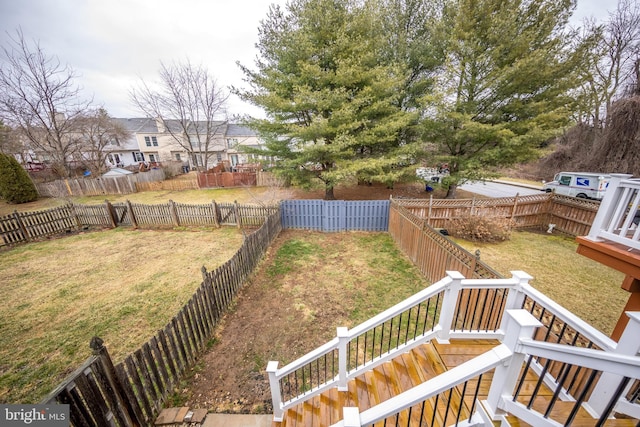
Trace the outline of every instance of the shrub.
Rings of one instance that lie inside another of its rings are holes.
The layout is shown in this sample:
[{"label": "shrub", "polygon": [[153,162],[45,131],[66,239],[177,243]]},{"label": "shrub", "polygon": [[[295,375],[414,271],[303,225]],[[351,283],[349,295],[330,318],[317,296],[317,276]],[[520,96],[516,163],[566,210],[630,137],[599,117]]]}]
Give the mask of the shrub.
[{"label": "shrub", "polygon": [[20,204],[37,200],[38,194],[34,184],[27,173],[13,156],[7,155],[0,153],[0,198],[10,203]]},{"label": "shrub", "polygon": [[509,240],[512,229],[515,224],[513,220],[506,218],[495,217],[475,216],[468,215],[464,217],[450,220],[447,229],[452,236],[475,242],[493,242]]}]

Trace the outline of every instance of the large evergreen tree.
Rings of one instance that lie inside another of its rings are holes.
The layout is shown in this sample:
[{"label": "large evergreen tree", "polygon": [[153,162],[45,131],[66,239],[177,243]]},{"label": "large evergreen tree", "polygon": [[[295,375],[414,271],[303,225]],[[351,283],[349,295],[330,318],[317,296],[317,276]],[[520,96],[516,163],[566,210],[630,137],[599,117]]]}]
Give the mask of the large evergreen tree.
[{"label": "large evergreen tree", "polygon": [[241,66],[252,89],[236,92],[244,99],[264,109],[268,117],[264,120],[252,119],[248,123],[267,138],[267,154],[279,159],[275,171],[295,183],[305,185],[318,178],[325,186],[325,199],[334,199],[333,189],[336,184],[349,178],[392,184],[412,173],[407,166],[415,156],[415,146],[404,135],[404,131],[417,119],[417,112],[403,107],[408,69],[405,63],[383,58],[385,44],[383,28],[375,2],[361,2],[346,0],[292,0],[284,10],[274,5],[261,25],[258,46],[260,55],[256,62],[257,71]]},{"label": "large evergreen tree", "polygon": [[16,204],[29,202],[37,200],[38,194],[34,185],[27,173],[13,156],[0,153],[0,199],[4,199],[6,202]]},{"label": "large evergreen tree", "polygon": [[445,17],[451,29],[446,51],[447,57],[446,66],[440,76],[436,92],[425,97],[425,103],[432,107],[425,119],[425,140],[429,145],[433,163],[448,163],[451,175],[446,183],[449,187],[448,197],[454,197],[457,185],[471,179],[479,179],[489,176],[493,167],[505,166],[524,159],[533,154],[534,149],[561,129],[567,123],[572,101],[567,95],[570,88],[579,84],[576,74],[579,56],[571,49],[565,27],[575,5],[575,0],[453,0]]}]

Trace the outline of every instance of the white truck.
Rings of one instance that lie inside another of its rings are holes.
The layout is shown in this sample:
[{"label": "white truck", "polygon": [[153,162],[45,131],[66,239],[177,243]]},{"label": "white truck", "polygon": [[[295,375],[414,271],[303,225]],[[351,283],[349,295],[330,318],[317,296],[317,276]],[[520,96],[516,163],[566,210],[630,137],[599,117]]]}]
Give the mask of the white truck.
[{"label": "white truck", "polygon": [[554,192],[558,194],[588,199],[602,200],[610,178],[610,175],[600,173],[578,172],[559,172],[554,176],[554,180],[543,185],[542,191],[549,192]]}]

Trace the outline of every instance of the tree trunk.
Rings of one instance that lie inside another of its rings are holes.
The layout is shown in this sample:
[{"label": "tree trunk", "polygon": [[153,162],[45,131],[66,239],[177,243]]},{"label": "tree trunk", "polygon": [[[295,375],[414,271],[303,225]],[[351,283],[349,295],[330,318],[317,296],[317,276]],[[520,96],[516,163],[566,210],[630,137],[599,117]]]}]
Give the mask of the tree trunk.
[{"label": "tree trunk", "polygon": [[325,184],[325,193],[324,200],[335,200],[333,184]]},{"label": "tree trunk", "polygon": [[447,191],[445,198],[446,199],[454,199],[456,198],[457,184],[451,183],[448,188]]}]

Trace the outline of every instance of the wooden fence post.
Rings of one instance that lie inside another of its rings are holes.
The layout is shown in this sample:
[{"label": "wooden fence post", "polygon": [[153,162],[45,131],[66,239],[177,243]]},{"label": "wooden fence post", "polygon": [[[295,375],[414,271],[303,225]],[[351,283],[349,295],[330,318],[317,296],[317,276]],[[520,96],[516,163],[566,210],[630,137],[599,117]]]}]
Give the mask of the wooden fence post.
[{"label": "wooden fence post", "polygon": [[511,213],[510,219],[514,221],[515,221],[514,218],[517,205],[519,196],[519,193],[517,193],[514,198],[514,202]]},{"label": "wooden fence post", "polygon": [[241,220],[239,208],[238,203],[237,201],[234,201],[234,211],[236,218],[237,228],[240,229],[242,228],[242,220]]},{"label": "wooden fence post", "polygon": [[427,220],[427,224],[430,225],[431,225],[431,221],[430,223],[432,213],[433,197],[433,195],[430,195],[429,202],[429,207]]},{"label": "wooden fence post", "polygon": [[169,200],[169,202],[170,212],[175,226],[179,228],[180,224],[176,207],[175,202],[171,200]]},{"label": "wooden fence post", "polygon": [[68,179],[66,179],[65,178],[64,183],[68,192],[69,196],[73,196],[73,192],[68,181]]},{"label": "wooden fence post", "polygon": [[209,278],[207,272],[207,270],[205,266],[202,266],[201,271],[203,279],[203,282],[207,284],[209,283]]},{"label": "wooden fence post", "polygon": [[217,203],[214,201],[216,200],[212,200],[213,215],[214,223],[216,228],[220,228],[220,226],[218,216],[219,213]]},{"label": "wooden fence post", "polygon": [[73,203],[71,201],[68,205],[71,212],[73,216],[77,227],[79,231],[83,226],[75,209],[75,207]]},{"label": "wooden fence post", "polygon": [[[141,420],[137,420],[135,413],[130,401],[126,397],[126,395],[122,385],[119,381],[114,366],[106,348],[103,344],[103,340],[96,336],[94,336],[90,342],[90,347],[101,365],[110,389],[114,392],[112,397],[118,402],[118,406],[122,409],[121,413],[126,419],[128,425],[140,425]],[[119,408],[113,408],[114,412]]]},{"label": "wooden fence post", "polygon": [[19,226],[22,233],[26,241],[30,241],[31,240],[26,228],[20,217],[20,216],[17,210],[15,210],[13,214],[14,217]]},{"label": "wooden fence post", "polygon": [[105,200],[105,207],[107,211],[112,227],[112,228],[116,228],[118,223],[117,220],[114,208],[108,200]]},{"label": "wooden fence post", "polygon": [[133,211],[131,202],[128,200],[126,200],[126,203],[129,214],[131,221],[132,225],[134,228],[138,228],[138,225]]}]

